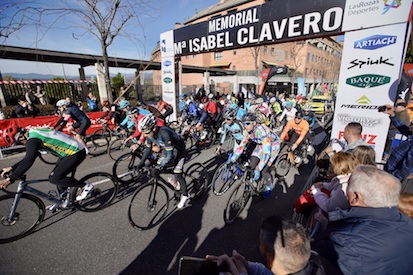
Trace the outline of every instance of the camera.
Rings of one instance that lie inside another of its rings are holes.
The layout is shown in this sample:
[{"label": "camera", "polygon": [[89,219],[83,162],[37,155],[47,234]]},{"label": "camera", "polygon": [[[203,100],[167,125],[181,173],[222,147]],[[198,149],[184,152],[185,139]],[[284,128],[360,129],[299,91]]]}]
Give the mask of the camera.
[{"label": "camera", "polygon": [[383,112],[387,110],[387,107],[385,106],[379,106],[378,108],[378,112]]},{"label": "camera", "polygon": [[192,257],[184,256],[180,258],[179,269],[179,275],[219,275],[220,272],[227,272],[228,268],[226,264],[222,264],[221,266],[218,266],[216,261],[212,261],[202,258],[198,258]]}]

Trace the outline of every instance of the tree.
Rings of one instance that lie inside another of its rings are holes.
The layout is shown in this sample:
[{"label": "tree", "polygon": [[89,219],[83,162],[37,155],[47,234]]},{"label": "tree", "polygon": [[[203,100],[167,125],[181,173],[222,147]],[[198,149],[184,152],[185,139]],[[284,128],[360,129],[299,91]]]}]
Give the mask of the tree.
[{"label": "tree", "polygon": [[293,67],[290,71],[291,75],[292,91],[291,91],[294,95],[294,87],[295,83],[297,80],[298,74],[302,73],[300,68],[302,67],[303,63],[301,52],[301,51],[305,45],[305,43],[301,42],[292,42],[294,43],[292,47],[290,47],[290,56],[292,60],[293,64],[292,63]]},{"label": "tree", "polygon": [[119,91],[121,90],[119,89],[125,85],[124,81],[124,77],[119,73],[117,75],[112,78],[112,85],[118,93]]},{"label": "tree", "polygon": [[[20,1],[3,0],[0,6],[0,36],[5,40],[12,35],[18,35],[19,31],[28,27],[35,27],[38,41],[40,41],[49,30],[57,26],[57,22],[61,22],[63,18],[69,19],[68,23],[72,24],[77,29],[71,34],[75,40],[86,34],[90,34],[99,40],[101,48],[103,61],[106,91],[109,100],[113,100],[110,91],[110,77],[108,57],[108,48],[113,42],[116,37],[122,35],[140,41],[134,33],[138,25],[143,30],[142,25],[139,19],[140,16],[149,14],[153,9],[147,0],[136,0],[132,1],[124,0],[67,0],[53,1],[53,5],[47,2],[40,3],[34,0],[24,1]],[[126,31],[129,24],[132,27],[131,32]],[[79,46],[84,42],[79,39]],[[74,19],[75,16],[79,20]]]}]

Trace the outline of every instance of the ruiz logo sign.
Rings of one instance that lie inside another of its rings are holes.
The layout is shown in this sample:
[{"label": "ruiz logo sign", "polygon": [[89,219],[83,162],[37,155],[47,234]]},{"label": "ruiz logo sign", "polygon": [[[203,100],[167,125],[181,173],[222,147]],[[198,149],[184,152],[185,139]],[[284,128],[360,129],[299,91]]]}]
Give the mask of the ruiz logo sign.
[{"label": "ruiz logo sign", "polygon": [[354,42],[354,48],[359,49],[374,50],[379,48],[388,46],[396,43],[397,39],[397,36],[379,35],[375,35],[368,37]]},{"label": "ruiz logo sign", "polygon": [[375,59],[367,58],[367,60],[365,60],[355,59],[350,62],[351,66],[346,69],[351,69],[355,67],[359,67],[360,70],[363,66],[380,65],[384,64],[385,65],[394,66],[394,64],[389,62],[390,58],[383,58],[383,56],[382,55],[379,59]]},{"label": "ruiz logo sign", "polygon": [[346,84],[356,87],[361,88],[369,88],[384,85],[390,82],[391,78],[387,76],[378,75],[372,74],[363,74],[365,75],[361,75],[352,77],[346,79]]}]

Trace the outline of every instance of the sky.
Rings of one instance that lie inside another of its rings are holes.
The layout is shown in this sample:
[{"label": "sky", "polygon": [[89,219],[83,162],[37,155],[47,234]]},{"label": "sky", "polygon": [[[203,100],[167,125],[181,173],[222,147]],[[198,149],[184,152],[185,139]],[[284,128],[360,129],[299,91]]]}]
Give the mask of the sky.
[{"label": "sky", "polygon": [[[183,24],[187,19],[206,8],[215,4],[219,3],[219,0],[204,0],[200,1],[186,0],[144,0],[149,3],[153,8],[149,15],[140,17],[142,29],[137,25],[127,26],[126,30],[131,34],[136,35],[140,42],[120,36],[116,37],[113,43],[108,49],[110,57],[130,58],[148,60],[150,59],[150,54],[157,44],[161,33],[174,29],[176,21]],[[83,31],[79,26],[77,19],[70,15],[60,17],[49,31],[40,39],[38,34],[34,26],[25,28],[11,35],[6,41],[0,40],[1,44],[12,46],[35,48],[68,52],[101,55],[101,49],[99,40],[95,37]],[[63,65],[59,64],[36,62],[14,61],[4,59],[0,59],[0,67],[3,77],[8,73],[33,73],[50,74],[63,76],[78,75],[78,70],[79,66],[66,64]],[[119,72],[122,74],[135,72],[134,70],[111,68],[111,74]],[[94,66],[85,67],[85,74],[94,74]],[[78,0],[65,0],[67,2],[75,4]],[[42,1],[33,1],[40,5]],[[53,0],[54,4],[62,0]],[[46,3],[50,3],[48,0],[42,0]],[[9,11],[10,15],[14,13]]]}]

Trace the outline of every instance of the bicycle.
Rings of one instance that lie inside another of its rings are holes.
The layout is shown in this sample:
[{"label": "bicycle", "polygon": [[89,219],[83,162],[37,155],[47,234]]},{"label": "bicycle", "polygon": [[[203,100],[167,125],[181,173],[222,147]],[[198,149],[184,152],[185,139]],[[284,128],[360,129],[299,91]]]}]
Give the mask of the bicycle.
[{"label": "bicycle", "polygon": [[243,172],[242,167],[237,164],[230,163],[230,160],[233,154],[230,154],[227,159],[227,161],[221,164],[216,171],[213,176],[212,181],[212,190],[215,195],[220,196],[227,192],[232,185],[241,177]]},{"label": "bicycle", "polygon": [[[175,205],[180,201],[180,192],[169,182],[160,176],[160,174],[170,174],[174,177],[172,169],[162,171],[161,172],[149,178],[149,181],[139,186],[132,196],[128,209],[128,215],[129,221],[134,228],[140,230],[147,230],[153,228],[164,220],[170,206],[170,201],[174,200]],[[183,174],[187,181],[188,194],[191,194],[191,199],[195,199],[202,195],[202,193],[208,188],[207,172],[204,166],[200,163],[195,163],[190,165]],[[174,193],[170,199],[168,189]]]},{"label": "bicycle", "polygon": [[[243,168],[240,166],[236,166],[242,171],[242,175],[239,179],[239,183],[237,187],[233,190],[229,198],[226,206],[224,212],[224,220],[227,225],[232,224],[235,220],[242,212],[252,197],[263,193],[265,189],[265,185],[263,180],[261,178],[258,182],[254,182],[253,177],[253,173],[254,169],[250,167]],[[270,167],[270,173],[274,178],[275,176],[273,167]],[[275,185],[275,181],[273,181],[274,186]]]},{"label": "bicycle", "polygon": [[111,174],[100,172],[96,172],[82,178],[79,182],[86,183],[91,183],[95,186],[91,192],[84,200],[76,201],[76,196],[82,192],[82,188],[78,187],[68,187],[64,193],[59,196],[56,191],[51,191],[45,193],[28,185],[43,182],[47,182],[47,179],[34,180],[26,181],[26,174],[19,178],[17,191],[12,191],[5,189],[1,189],[8,194],[0,196],[0,243],[8,243],[22,238],[33,232],[45,218],[46,207],[41,198],[45,199],[51,202],[52,206],[47,208],[53,212],[66,209],[73,207],[81,211],[90,212],[101,210],[110,204],[116,196],[118,191],[118,184]]},{"label": "bicycle", "polygon": [[[113,166],[112,171],[113,175],[118,182],[122,184],[129,184],[134,182],[142,175],[142,171],[140,171],[137,167],[141,159],[144,146],[140,144],[139,148],[132,152],[129,152],[122,155],[116,160]],[[154,160],[150,156],[149,161]]]},{"label": "bicycle", "polygon": [[125,154],[126,150],[134,143],[130,140],[126,143],[124,142],[128,135],[128,134],[124,133],[126,134],[118,133],[113,133],[113,134],[116,138],[113,140],[112,138],[109,144],[107,152],[109,156],[112,160],[117,160],[121,155]]},{"label": "bicycle", "polygon": [[102,128],[98,129],[91,135],[87,137],[85,135],[84,140],[84,141],[88,150],[88,154],[92,155],[93,156],[98,156],[103,154],[107,152],[109,145],[109,143],[112,138],[114,131],[111,127],[112,126],[109,126],[107,121],[102,120],[101,123]]}]

